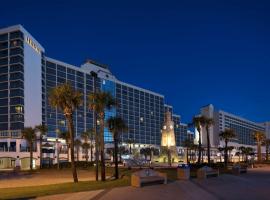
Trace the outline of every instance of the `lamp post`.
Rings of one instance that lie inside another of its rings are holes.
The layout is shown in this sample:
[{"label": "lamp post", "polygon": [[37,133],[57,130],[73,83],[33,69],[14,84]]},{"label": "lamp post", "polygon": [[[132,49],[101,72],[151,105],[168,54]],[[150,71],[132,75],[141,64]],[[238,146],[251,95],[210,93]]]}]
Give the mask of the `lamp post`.
[{"label": "lamp post", "polygon": [[[97,118],[95,110],[93,110],[93,120],[94,124],[93,124],[95,136],[95,159],[96,169],[95,167],[96,175],[96,181],[98,181],[98,164],[99,159],[98,144],[97,127]],[[91,75],[93,78],[93,92],[96,93],[96,88],[97,90],[96,85],[97,73],[93,71],[91,71]]]}]

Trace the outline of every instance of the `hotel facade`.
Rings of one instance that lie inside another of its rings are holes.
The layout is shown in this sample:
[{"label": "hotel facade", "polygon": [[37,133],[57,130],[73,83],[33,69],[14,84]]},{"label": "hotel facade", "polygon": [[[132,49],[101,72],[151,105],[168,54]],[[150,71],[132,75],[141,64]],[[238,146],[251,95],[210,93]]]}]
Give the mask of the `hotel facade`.
[{"label": "hotel facade", "polygon": [[[234,150],[231,152],[233,157],[237,151],[239,153],[239,147],[244,146],[253,148],[255,153],[257,150],[256,146],[256,142],[253,136],[254,132],[258,131],[264,133],[268,139],[270,135],[269,122],[260,123],[254,122],[250,120],[244,118],[215,108],[212,104],[208,104],[210,105],[205,106],[200,109],[200,115],[204,116],[208,118],[212,118],[214,120],[214,124],[210,128],[209,134],[210,136],[210,143],[213,150],[213,155],[218,155],[217,147],[224,147],[224,141],[220,140],[219,133],[227,129],[231,129],[235,131],[236,137],[230,141],[228,145],[234,147]],[[203,127],[201,133],[202,144],[205,148],[207,145],[207,140],[206,131]],[[198,142],[199,135],[197,130],[195,130],[195,141]],[[263,146],[263,152],[265,152],[265,148]]]},{"label": "hotel facade", "polygon": [[[75,136],[79,137],[81,133],[93,127],[94,122],[92,111],[88,109],[88,101],[87,96],[96,88],[97,90],[110,92],[114,98],[118,101],[118,107],[105,111],[106,119],[112,116],[121,116],[126,122],[129,128],[128,133],[123,133],[120,140],[124,143],[129,139],[133,140],[135,144],[143,146],[147,145],[160,146],[161,138],[161,130],[164,119],[164,114],[166,110],[164,95],[148,90],[120,81],[112,74],[107,66],[89,60],[80,66],[75,66],[46,56],[45,50],[39,42],[19,24],[11,27],[0,29],[0,160],[0,168],[9,165],[14,166],[15,162],[21,162],[24,158],[29,164],[29,158],[27,142],[22,139],[21,130],[25,127],[29,126],[33,127],[40,124],[44,124],[48,126],[48,133],[47,137],[48,141],[53,141],[57,136],[57,132],[66,130],[66,121],[62,112],[56,109],[51,107],[48,101],[48,96],[51,89],[60,84],[68,82],[77,90],[83,93],[84,102],[74,113]],[[186,134],[187,129],[181,129],[180,117],[174,115],[178,145],[188,136],[192,138],[192,134]],[[104,133],[105,142],[109,143],[113,141],[111,134],[106,127]],[[38,148],[34,155],[36,165],[39,165]],[[97,74],[97,78],[92,77],[93,72]],[[183,132],[186,136],[182,136]]]}]

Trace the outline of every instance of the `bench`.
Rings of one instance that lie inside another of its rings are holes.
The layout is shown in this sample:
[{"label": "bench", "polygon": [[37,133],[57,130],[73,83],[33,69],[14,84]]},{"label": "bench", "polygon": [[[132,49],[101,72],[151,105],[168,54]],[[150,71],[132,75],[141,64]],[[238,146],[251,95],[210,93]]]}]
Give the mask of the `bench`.
[{"label": "bench", "polygon": [[214,169],[210,167],[205,166],[197,170],[197,178],[201,179],[205,179],[209,177],[218,177],[219,175],[219,170]]},{"label": "bench", "polygon": [[240,165],[236,165],[232,167],[232,172],[234,175],[238,175],[242,173],[247,173],[247,166]]},{"label": "bench", "polygon": [[167,184],[167,176],[165,173],[161,173],[153,170],[151,169],[144,169],[139,171],[138,171],[132,174],[131,179],[131,186],[138,187],[147,186],[145,185],[160,184]]}]

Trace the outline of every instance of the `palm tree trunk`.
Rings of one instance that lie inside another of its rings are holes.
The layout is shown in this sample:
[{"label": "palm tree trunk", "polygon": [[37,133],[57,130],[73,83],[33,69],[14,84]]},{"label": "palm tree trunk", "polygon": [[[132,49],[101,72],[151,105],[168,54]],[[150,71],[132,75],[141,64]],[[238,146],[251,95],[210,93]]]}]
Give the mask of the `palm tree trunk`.
[{"label": "palm tree trunk", "polygon": [[187,147],[187,152],[186,157],[187,165],[189,162],[189,158],[188,155],[189,157],[188,149]]},{"label": "palm tree trunk", "polygon": [[266,161],[270,160],[269,159],[269,146],[270,145],[266,144]]},{"label": "palm tree trunk", "polygon": [[91,156],[90,160],[92,164],[93,158],[93,147],[92,140],[90,140],[90,146],[91,144],[90,149],[90,158]]},{"label": "palm tree trunk", "polygon": [[261,162],[262,161],[261,148],[261,143],[262,142],[258,141],[258,148],[257,146],[258,150],[257,155],[258,153],[257,157],[258,155],[258,162]]},{"label": "palm tree trunk", "polygon": [[225,155],[224,153],[224,159],[225,167],[227,167],[228,161],[228,146],[227,148],[228,144],[228,142],[229,141],[225,140],[225,147],[224,151]]},{"label": "palm tree trunk", "polygon": [[79,182],[78,181],[77,172],[74,159],[74,128],[72,115],[71,114],[66,116],[67,118],[68,124],[68,128],[70,135],[70,142],[71,158],[71,165],[72,171],[74,182],[75,183]]},{"label": "palm tree trunk", "polygon": [[41,134],[40,137],[40,142],[39,140],[40,144],[40,170],[42,167],[43,156],[42,151],[42,142],[43,138]]},{"label": "palm tree trunk", "polygon": [[209,166],[211,161],[210,160],[210,142],[209,129],[210,128],[206,127],[207,137],[207,152],[208,164]]},{"label": "palm tree trunk", "polygon": [[119,178],[118,167],[118,141],[116,137],[114,139],[114,146],[115,150],[114,151],[114,155],[115,169],[115,179],[118,179]]},{"label": "palm tree trunk", "polygon": [[199,130],[198,129],[199,135],[199,147],[198,152],[199,156],[198,154],[198,159],[197,163],[200,164],[201,160],[201,145],[202,147],[201,142],[201,134]]},{"label": "palm tree trunk", "polygon": [[100,152],[101,156],[100,154],[101,158],[101,180],[104,181],[106,180],[105,173],[105,162],[104,147],[104,114],[100,119]]},{"label": "palm tree trunk", "polygon": [[30,145],[29,149],[30,153],[30,169],[32,172],[33,168],[33,142],[31,141],[29,145]]},{"label": "palm tree trunk", "polygon": [[131,153],[131,145],[130,143],[129,149],[130,155]]},{"label": "palm tree trunk", "polygon": [[76,149],[77,153],[76,151],[77,155],[77,163],[79,160],[79,147],[77,147]]}]

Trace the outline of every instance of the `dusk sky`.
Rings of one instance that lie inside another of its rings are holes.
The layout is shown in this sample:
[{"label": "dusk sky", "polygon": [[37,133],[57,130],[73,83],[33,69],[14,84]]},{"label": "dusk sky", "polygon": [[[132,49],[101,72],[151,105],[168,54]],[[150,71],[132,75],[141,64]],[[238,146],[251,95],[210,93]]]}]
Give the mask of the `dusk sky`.
[{"label": "dusk sky", "polygon": [[258,122],[270,121],[270,11],[270,1],[191,1],[132,1],[69,1],[65,0],[43,1],[12,1],[1,1],[0,28],[21,23],[45,48],[47,56],[78,66],[89,58],[108,65],[111,71],[119,80],[160,93],[165,95],[166,103],[173,105],[175,114],[181,114],[184,123],[191,121],[193,115],[197,114],[201,106],[211,103],[218,108]]}]

